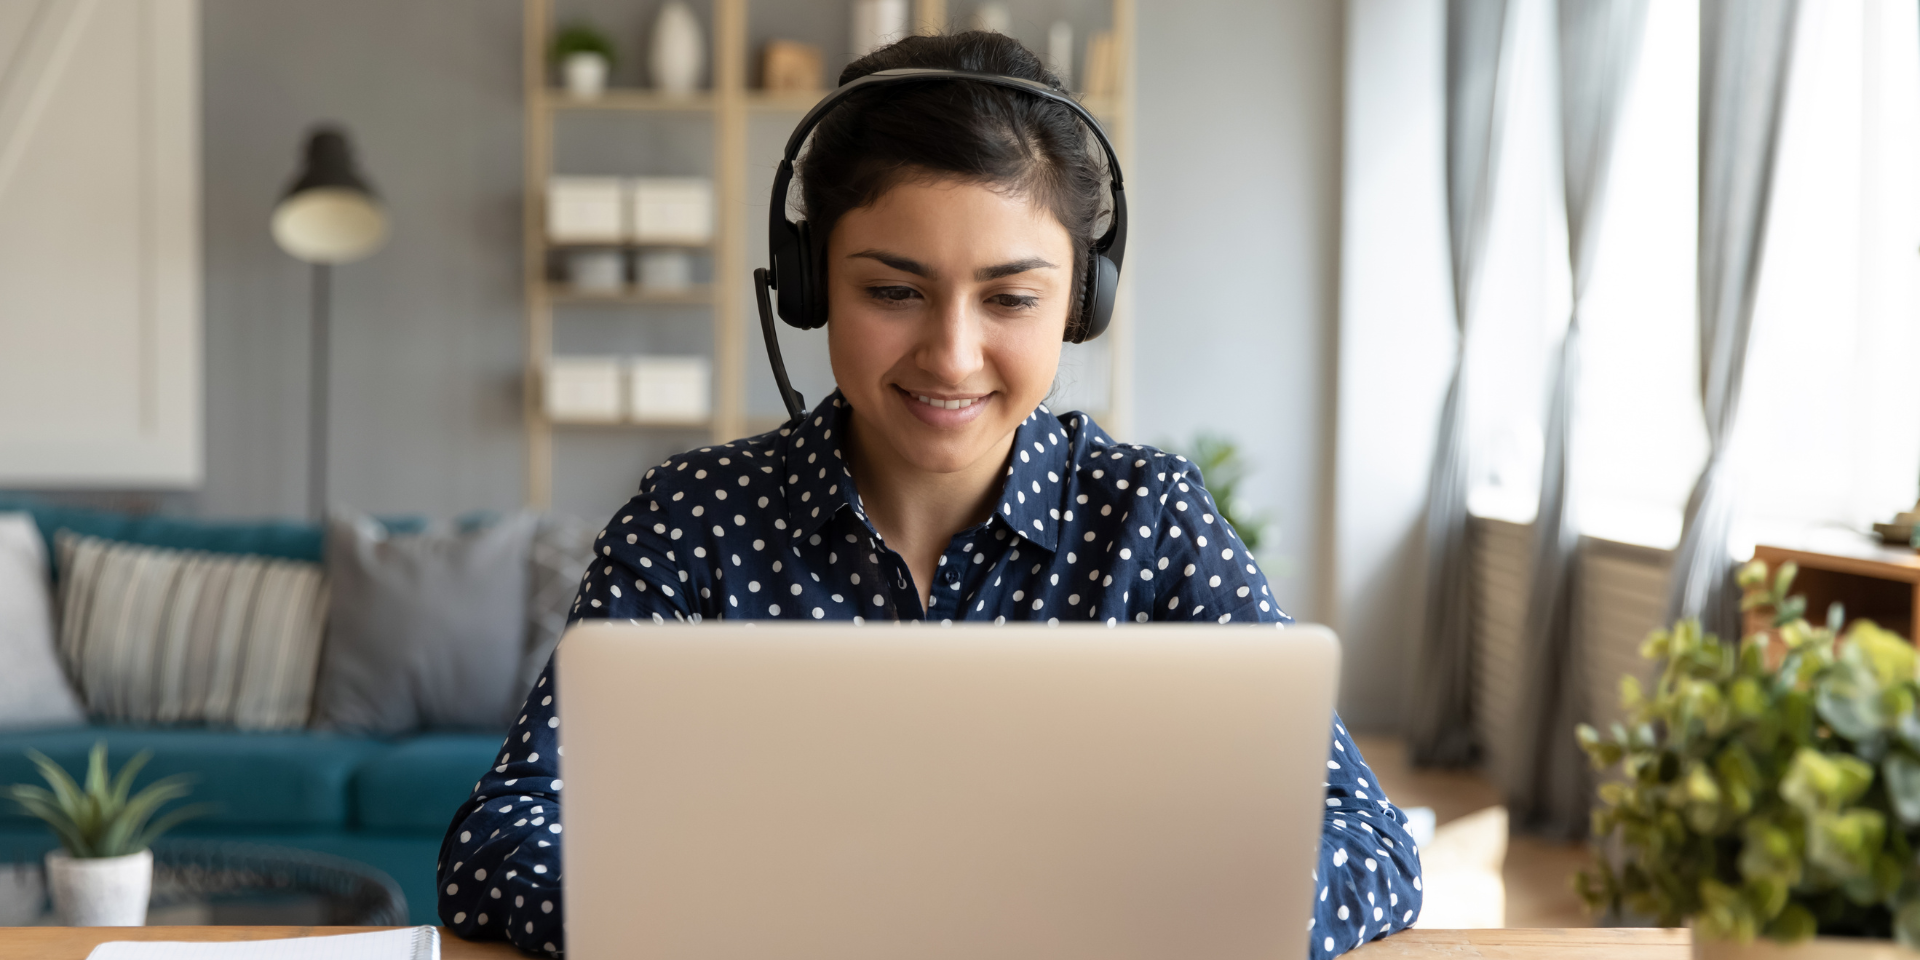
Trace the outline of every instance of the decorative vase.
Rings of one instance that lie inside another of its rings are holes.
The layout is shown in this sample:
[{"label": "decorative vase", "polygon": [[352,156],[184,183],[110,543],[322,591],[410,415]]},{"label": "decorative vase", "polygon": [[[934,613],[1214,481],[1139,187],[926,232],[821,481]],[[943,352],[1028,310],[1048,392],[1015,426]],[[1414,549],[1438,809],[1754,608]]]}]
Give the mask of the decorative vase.
[{"label": "decorative vase", "polygon": [[153,878],[153,858],[151,850],[110,858],[77,858],[60,849],[46,856],[47,883],[55,913],[63,924],[69,926],[144,926]]},{"label": "decorative vase", "polygon": [[563,61],[562,68],[567,92],[577,99],[595,99],[604,92],[610,64],[602,54],[590,52],[579,52],[568,55]]},{"label": "decorative vase", "polygon": [[688,96],[696,90],[704,64],[704,43],[699,24],[689,7],[681,0],[671,0],[662,6],[654,25],[649,66],[654,87],[661,92],[673,96]]},{"label": "decorative vase", "polygon": [[673,248],[643,249],[638,256],[637,273],[638,285],[644,290],[655,292],[681,292],[691,289],[693,282],[693,258],[687,250]]},{"label": "decorative vase", "polygon": [[909,34],[909,0],[854,0],[850,20],[850,48],[856,56],[863,56],[878,48],[901,39]]},{"label": "decorative vase", "polygon": [[1693,939],[1692,955],[1697,960],[1920,960],[1920,953],[1908,949],[1891,940],[1836,937],[1817,937],[1787,946],[1762,937],[1744,945],[1736,941],[1707,939],[1696,935]]},{"label": "decorative vase", "polygon": [[620,249],[588,248],[570,251],[567,260],[567,274],[570,284],[576,291],[594,293],[616,293],[625,286],[625,257]]},{"label": "decorative vase", "polygon": [[970,24],[972,30],[1009,34],[1011,27],[1011,13],[1007,4],[998,0],[991,0],[975,7]]}]

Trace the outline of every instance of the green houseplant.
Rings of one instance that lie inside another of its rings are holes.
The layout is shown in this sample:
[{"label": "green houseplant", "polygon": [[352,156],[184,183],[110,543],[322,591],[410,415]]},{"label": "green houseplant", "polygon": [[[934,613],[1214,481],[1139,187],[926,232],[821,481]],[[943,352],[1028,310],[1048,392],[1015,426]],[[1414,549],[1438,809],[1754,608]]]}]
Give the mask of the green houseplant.
[{"label": "green houseplant", "polygon": [[1199,468],[1202,479],[1221,516],[1237,533],[1248,550],[1258,550],[1267,521],[1263,516],[1247,513],[1237,497],[1237,487],[1247,474],[1247,466],[1235,443],[1225,436],[1212,433],[1200,433],[1194,437],[1186,455]]},{"label": "green houseplant", "polygon": [[108,771],[106,742],[100,740],[91,749],[84,784],[78,783],[59,765],[38,751],[27,752],[48,785],[11,785],[5,793],[29,814],[47,823],[63,847],[47,857],[48,884],[56,910],[68,925],[142,925],[152,877],[151,843],[168,829],[206,810],[205,804],[180,807],[156,817],[164,804],[187,795],[189,779],[184,774],[163,778],[134,793],[132,782],[151,756],[147,751],[137,755],[112,776]]},{"label": "green houseplant", "polygon": [[568,92],[575,97],[590,99],[604,92],[608,71],[615,60],[615,49],[611,38],[600,29],[584,21],[575,21],[561,27],[555,34],[550,49],[550,58],[561,70]]},{"label": "green houseplant", "polygon": [[[1756,562],[1738,572],[1751,632],[1740,642],[1723,641],[1689,620],[1651,634],[1641,653],[1663,665],[1651,694],[1630,676],[1622,680],[1622,704],[1630,719],[1604,735],[1583,723],[1576,734],[1598,769],[1617,769],[1620,776],[1601,785],[1593,820],[1596,860],[1575,882],[1591,908],[1649,916],[1663,925],[1693,924],[1697,955],[1733,955],[1758,937],[1788,944],[1824,937],[1807,955],[1833,956],[1844,950],[1894,951],[1890,938],[1909,950],[1920,946],[1920,716],[1920,659],[1909,642],[1863,619],[1841,629],[1837,607],[1822,627],[1805,620],[1803,600],[1788,595],[1796,569],[1787,563],[1775,575]],[[1849,946],[1831,937],[1872,938]]]}]

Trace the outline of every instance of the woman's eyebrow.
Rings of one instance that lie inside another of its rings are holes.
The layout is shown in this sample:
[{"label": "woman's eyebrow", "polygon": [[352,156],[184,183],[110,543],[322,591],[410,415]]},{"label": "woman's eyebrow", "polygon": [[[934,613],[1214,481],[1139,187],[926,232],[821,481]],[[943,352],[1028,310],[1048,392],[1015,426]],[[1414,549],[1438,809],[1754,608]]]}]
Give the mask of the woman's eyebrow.
[{"label": "woman's eyebrow", "polygon": [[1036,269],[1049,269],[1056,265],[1039,257],[1030,257],[1024,259],[982,268],[976,271],[976,281],[988,281],[1013,275]]},{"label": "woman's eyebrow", "polygon": [[[1041,257],[1029,257],[1023,259],[981,268],[975,271],[976,281],[983,282],[1014,275],[1036,269],[1049,269],[1057,266]],[[848,259],[860,258],[873,259],[889,267],[918,276],[931,278],[934,273],[929,267],[910,258],[875,249],[869,249],[849,254]]]},{"label": "woman's eyebrow", "polygon": [[931,277],[932,271],[924,265],[909,258],[875,249],[869,249],[847,255],[848,259],[861,258],[873,259],[891,268],[923,277]]}]

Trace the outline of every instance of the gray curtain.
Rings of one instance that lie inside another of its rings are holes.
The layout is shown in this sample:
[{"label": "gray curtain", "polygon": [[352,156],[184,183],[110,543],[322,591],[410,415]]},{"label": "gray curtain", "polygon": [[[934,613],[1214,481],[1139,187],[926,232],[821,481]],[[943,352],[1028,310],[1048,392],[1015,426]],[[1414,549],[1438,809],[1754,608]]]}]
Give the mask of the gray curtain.
[{"label": "gray curtain", "polygon": [[1507,798],[1517,826],[1535,832],[1579,837],[1588,830],[1589,768],[1571,733],[1575,724],[1585,718],[1584,689],[1576,645],[1572,601],[1580,535],[1571,507],[1570,451],[1573,443],[1573,399],[1578,395],[1582,309],[1593,270],[1615,133],[1638,56],[1648,0],[1557,0],[1557,36],[1564,199],[1572,283],[1572,308],[1552,376],[1539,506],[1535,526],[1533,578],[1523,636],[1529,642],[1520,727],[1521,754]]},{"label": "gray curtain", "polygon": [[1681,542],[1676,552],[1670,582],[1668,619],[1698,617],[1707,629],[1728,637],[1739,634],[1739,618],[1728,539],[1734,510],[1734,483],[1727,452],[1737,419],[1768,216],[1772,177],[1799,0],[1701,0],[1697,317],[1700,393],[1709,443],[1708,460],[1689,497]]},{"label": "gray curtain", "polygon": [[1410,721],[1410,753],[1415,764],[1464,767],[1478,759],[1472,710],[1473,672],[1471,584],[1467,510],[1468,464],[1463,406],[1463,360],[1488,231],[1503,110],[1503,80],[1509,3],[1505,0],[1448,0],[1446,48],[1446,175],[1454,309],[1458,335],[1454,368],[1438,428],[1427,506],[1427,600]]}]

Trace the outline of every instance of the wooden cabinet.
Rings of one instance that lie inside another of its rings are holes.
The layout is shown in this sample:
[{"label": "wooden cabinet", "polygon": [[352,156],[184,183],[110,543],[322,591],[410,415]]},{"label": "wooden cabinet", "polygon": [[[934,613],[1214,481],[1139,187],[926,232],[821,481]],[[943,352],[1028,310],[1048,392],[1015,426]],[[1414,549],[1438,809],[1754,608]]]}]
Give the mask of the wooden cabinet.
[{"label": "wooden cabinet", "polygon": [[1837,531],[1823,534],[1789,546],[1765,545],[1757,546],[1753,556],[1773,569],[1790,560],[1800,567],[1791,592],[1807,598],[1806,618],[1813,623],[1824,623],[1830,603],[1843,603],[1846,620],[1868,619],[1911,640],[1920,634],[1915,614],[1920,613],[1920,556],[1912,548],[1883,545],[1865,536]]}]

